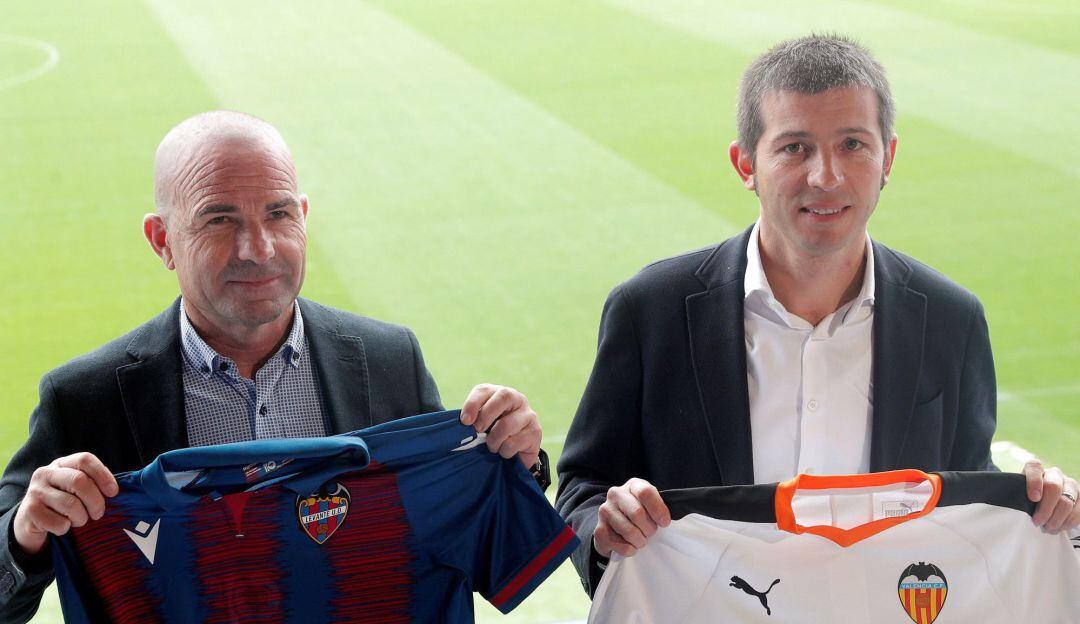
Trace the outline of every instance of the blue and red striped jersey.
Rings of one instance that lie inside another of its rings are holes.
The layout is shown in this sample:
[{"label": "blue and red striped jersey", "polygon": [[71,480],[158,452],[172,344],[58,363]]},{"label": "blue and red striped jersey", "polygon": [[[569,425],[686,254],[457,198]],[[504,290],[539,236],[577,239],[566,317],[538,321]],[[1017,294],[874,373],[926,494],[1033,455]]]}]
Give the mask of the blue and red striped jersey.
[{"label": "blue and red striped jersey", "polygon": [[322,438],[277,439],[177,450],[163,454],[142,470],[117,475],[121,493],[108,501],[106,515],[53,540],[54,560],[65,619],[69,622],[472,622],[472,591],[478,592],[503,612],[510,612],[568,556],[579,542],[517,459],[505,460],[486,449],[483,435],[460,423],[458,410],[407,418],[347,434]]}]

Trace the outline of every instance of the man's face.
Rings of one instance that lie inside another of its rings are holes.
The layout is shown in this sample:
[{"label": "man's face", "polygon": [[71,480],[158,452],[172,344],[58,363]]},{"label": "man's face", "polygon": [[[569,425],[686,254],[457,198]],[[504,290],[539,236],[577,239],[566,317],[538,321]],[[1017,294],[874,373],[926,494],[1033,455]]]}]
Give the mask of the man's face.
[{"label": "man's face", "polygon": [[758,193],[761,210],[760,226],[763,245],[794,259],[816,258],[845,250],[862,250],[866,224],[875,207],[891,166],[897,140],[893,136],[884,148],[877,117],[878,103],[873,90],[843,87],[812,95],[788,91],[772,91],[763,98],[761,108],[764,131],[758,143],[755,164],[733,146],[732,159],[748,187]]},{"label": "man's face", "polygon": [[249,329],[276,321],[289,313],[303,282],[305,265],[307,197],[297,194],[294,167],[285,147],[249,138],[235,138],[202,145],[174,177],[175,207],[166,222],[166,241],[170,257],[162,256],[168,267],[176,269],[185,304],[194,320],[198,316],[218,330],[243,327]]}]

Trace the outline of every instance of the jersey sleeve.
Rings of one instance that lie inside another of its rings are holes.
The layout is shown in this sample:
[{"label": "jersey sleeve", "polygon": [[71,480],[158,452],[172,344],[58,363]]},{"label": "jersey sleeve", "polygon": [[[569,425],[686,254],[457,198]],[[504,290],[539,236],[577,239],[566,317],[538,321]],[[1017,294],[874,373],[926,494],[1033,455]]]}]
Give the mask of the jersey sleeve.
[{"label": "jersey sleeve", "polygon": [[461,570],[472,588],[503,613],[508,613],[522,601],[565,560],[579,543],[573,532],[555,511],[533,479],[516,458],[505,460],[481,446],[443,465],[453,472],[438,481],[444,487],[436,497],[426,497],[425,509],[410,510],[410,516],[420,515],[413,524],[418,527],[419,538],[428,544],[439,544],[430,552],[439,563]]}]

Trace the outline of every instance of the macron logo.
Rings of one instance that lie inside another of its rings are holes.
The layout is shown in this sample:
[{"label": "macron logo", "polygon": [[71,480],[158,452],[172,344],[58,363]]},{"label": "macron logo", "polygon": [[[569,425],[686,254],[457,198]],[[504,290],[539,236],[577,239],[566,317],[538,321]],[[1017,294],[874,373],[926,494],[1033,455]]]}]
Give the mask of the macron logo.
[{"label": "macron logo", "polygon": [[154,562],[160,519],[157,519],[152,527],[146,521],[140,521],[133,532],[124,528],[125,532],[149,561],[153,566]]}]

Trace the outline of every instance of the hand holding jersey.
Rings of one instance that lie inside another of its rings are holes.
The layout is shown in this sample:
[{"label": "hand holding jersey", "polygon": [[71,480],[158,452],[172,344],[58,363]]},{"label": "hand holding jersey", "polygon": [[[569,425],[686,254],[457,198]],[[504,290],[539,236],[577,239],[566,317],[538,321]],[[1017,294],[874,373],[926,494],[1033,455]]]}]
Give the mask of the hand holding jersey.
[{"label": "hand holding jersey", "polygon": [[536,465],[539,456],[542,433],[537,414],[531,407],[525,395],[512,388],[488,384],[481,384],[474,387],[464,402],[461,412],[461,423],[473,425],[478,432],[487,432],[486,444],[490,450],[505,458],[510,458],[516,454],[527,469]]},{"label": "hand holding jersey", "polygon": [[59,458],[35,471],[14,519],[13,530],[16,541],[26,554],[35,555],[44,548],[49,534],[64,535],[71,527],[81,527],[89,521],[101,518],[105,511],[106,498],[114,496],[119,492],[115,478],[95,455],[88,453],[78,453]]},{"label": "hand holding jersey", "polygon": [[593,536],[593,547],[602,557],[609,558],[613,551],[624,557],[632,556],[647,543],[660,527],[667,527],[670,523],[670,513],[658,491],[653,485],[642,479],[632,478],[623,485],[608,489],[605,502],[598,508],[598,521]]},{"label": "hand holding jersey", "polygon": [[1029,500],[1038,504],[1032,519],[1035,525],[1050,533],[1073,529],[1080,526],[1080,507],[1077,503],[1080,489],[1076,480],[1067,476],[1057,467],[1045,468],[1041,461],[1033,459],[1025,463],[1022,472],[1027,480],[1027,491]]}]

